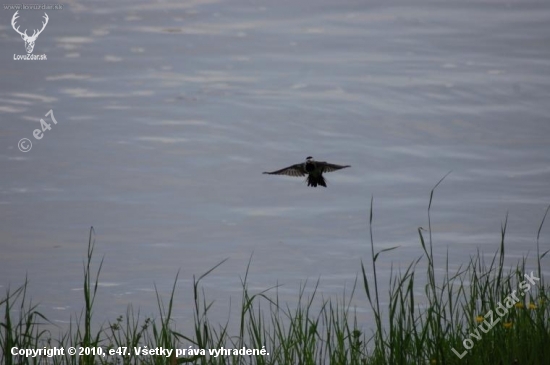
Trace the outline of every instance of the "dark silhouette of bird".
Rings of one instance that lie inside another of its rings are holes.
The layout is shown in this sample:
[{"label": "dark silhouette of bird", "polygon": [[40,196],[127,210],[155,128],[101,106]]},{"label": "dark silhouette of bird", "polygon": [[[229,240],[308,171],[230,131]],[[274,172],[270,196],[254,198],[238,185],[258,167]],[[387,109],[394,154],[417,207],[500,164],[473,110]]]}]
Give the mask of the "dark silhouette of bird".
[{"label": "dark silhouette of bird", "polygon": [[263,172],[263,174],[278,175],[284,175],[298,177],[307,175],[306,179],[308,186],[315,187],[319,186],[327,187],[326,182],[322,174],[325,172],[330,172],[349,167],[351,165],[341,165],[333,164],[323,161],[315,161],[312,156],[308,156],[305,161],[305,162],[297,164],[278,170],[270,172]]}]

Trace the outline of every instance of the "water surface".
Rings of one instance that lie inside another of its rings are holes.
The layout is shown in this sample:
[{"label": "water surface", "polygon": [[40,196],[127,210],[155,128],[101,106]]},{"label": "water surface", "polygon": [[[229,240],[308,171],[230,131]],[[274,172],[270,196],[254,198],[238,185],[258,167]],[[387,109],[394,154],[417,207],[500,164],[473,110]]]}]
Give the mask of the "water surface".
[{"label": "water surface", "polygon": [[[34,54],[47,54],[48,61],[13,61],[13,54],[24,54],[24,43],[10,26],[13,10],[1,11],[0,102],[0,287],[19,286],[27,275],[31,297],[51,319],[63,323],[82,308],[82,267],[90,225],[96,227],[96,258],[105,257],[97,306],[97,320],[115,319],[131,302],[145,313],[155,313],[154,284],[166,296],[179,269],[178,316],[190,319],[192,274],[201,274],[225,258],[230,259],[203,282],[210,297],[218,300],[213,310],[221,319],[226,318],[229,299],[238,300],[240,283],[251,255],[250,288],[257,291],[282,283],[279,294],[293,301],[301,283],[322,279],[318,290],[327,296],[341,294],[344,286],[350,288],[360,268],[360,259],[369,260],[368,221],[370,198],[374,197],[374,235],[376,248],[402,246],[382,259],[379,270],[387,275],[390,265],[403,266],[422,254],[416,228],[427,227],[428,192],[448,171],[453,170],[435,193],[432,215],[434,250],[442,268],[447,251],[454,265],[466,264],[478,249],[491,255],[499,246],[501,224],[508,213],[507,253],[511,264],[524,255],[533,258],[537,228],[550,201],[550,103],[550,5],[535,1],[299,1],[177,1],[150,2],[128,1],[67,4],[61,11],[49,11],[50,22],[36,42]],[[353,167],[327,175],[329,188],[309,189],[301,179],[261,175],[262,171],[278,169],[301,161],[308,155],[334,163],[349,164]],[[34,140],[32,132],[51,108],[58,123],[39,140]],[[19,22],[40,24],[41,11],[22,11]],[[24,137],[34,142],[31,152],[19,152],[17,142]],[[550,231],[543,229],[541,243],[547,250]],[[356,306],[366,307],[364,295],[357,295]]]}]

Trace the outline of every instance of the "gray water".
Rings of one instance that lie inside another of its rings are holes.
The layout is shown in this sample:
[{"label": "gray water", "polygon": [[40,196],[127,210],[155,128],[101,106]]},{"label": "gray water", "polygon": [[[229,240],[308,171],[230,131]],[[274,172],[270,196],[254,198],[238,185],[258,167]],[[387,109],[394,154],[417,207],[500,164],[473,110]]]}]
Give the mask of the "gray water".
[{"label": "gray water", "polygon": [[[376,249],[401,246],[381,258],[381,274],[421,256],[417,228],[426,227],[429,191],[447,172],[452,171],[435,192],[432,208],[434,251],[441,269],[448,251],[453,265],[466,264],[478,249],[491,256],[499,246],[501,227],[508,213],[507,256],[511,264],[526,255],[532,270],[537,230],[550,199],[550,3],[534,1],[216,1],[212,0],[147,2],[129,1],[70,2],[62,10],[48,11],[49,23],[37,40],[33,54],[47,54],[47,61],[14,61],[14,55],[26,54],[23,42],[10,25],[14,10],[0,11],[0,289],[14,288],[29,279],[29,295],[52,320],[63,324],[82,309],[82,268],[90,225],[96,229],[96,264],[105,256],[96,308],[96,321],[113,320],[131,303],[146,313],[156,313],[155,286],[166,297],[178,270],[177,313],[182,321],[191,318],[192,274],[200,275],[220,261],[230,259],[203,281],[208,297],[217,300],[212,312],[226,319],[229,300],[239,301],[240,281],[252,254],[248,285],[253,292],[279,284],[279,294],[292,302],[302,284],[320,279],[319,292],[328,297],[342,294],[344,287],[350,289],[363,261],[369,262],[368,222],[370,199],[374,197],[374,237]],[[326,175],[328,188],[308,188],[302,179],[260,174],[303,161],[308,156],[353,167]],[[41,25],[43,11],[22,10],[17,23],[28,29]],[[52,125],[39,141],[32,137],[41,117]],[[17,147],[21,137],[32,140],[32,149],[24,154]],[[541,247],[549,249],[550,230],[542,230]],[[358,294],[355,306],[366,308],[364,294]],[[43,116],[52,109],[58,124]]]}]

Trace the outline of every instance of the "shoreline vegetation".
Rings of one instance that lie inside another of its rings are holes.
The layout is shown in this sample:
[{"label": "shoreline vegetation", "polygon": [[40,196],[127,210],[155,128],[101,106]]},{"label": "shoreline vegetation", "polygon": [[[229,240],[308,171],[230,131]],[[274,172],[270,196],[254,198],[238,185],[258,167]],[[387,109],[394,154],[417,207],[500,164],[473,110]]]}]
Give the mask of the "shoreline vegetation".
[{"label": "shoreline vegetation", "polygon": [[[194,325],[183,333],[176,331],[172,315],[178,272],[166,305],[155,286],[158,307],[157,319],[141,318],[130,305],[125,314],[93,331],[93,308],[98,292],[98,282],[104,259],[94,265],[94,229],[90,229],[87,254],[84,264],[84,307],[79,317],[72,318],[68,330],[56,340],[43,325],[50,322],[27,297],[27,280],[15,290],[8,290],[0,299],[0,363],[8,365],[21,364],[123,364],[316,364],[503,364],[547,365],[550,357],[550,287],[544,281],[542,263],[549,251],[540,252],[540,236],[550,205],[546,210],[536,236],[536,269],[526,269],[526,256],[513,267],[504,266],[507,217],[502,225],[500,247],[488,263],[480,251],[455,272],[450,272],[448,254],[445,262],[434,262],[430,211],[434,192],[442,180],[431,190],[428,207],[428,229],[418,228],[418,236],[424,255],[411,262],[405,270],[392,270],[388,284],[389,300],[382,302],[376,266],[378,257],[398,247],[387,248],[376,252],[373,236],[373,202],[371,198],[369,224],[371,260],[360,263],[361,271],[349,297],[322,299],[320,309],[314,309],[313,302],[317,290],[307,297],[301,287],[297,305],[292,308],[272,294],[273,287],[257,293],[249,292],[247,282],[249,263],[242,284],[238,329],[231,334],[228,323],[216,324],[209,322],[209,311],[213,303],[209,302],[200,283],[225,260],[193,279]],[[350,300],[360,292],[365,294],[375,322],[370,333],[362,331],[364,324],[359,324]],[[13,355],[13,348],[43,350],[26,355]],[[87,349],[80,356],[67,354],[67,349],[71,347]],[[428,270],[418,270],[420,261]],[[423,301],[417,302],[418,293],[422,293]],[[426,285],[419,286],[419,274]],[[54,349],[63,351],[52,356]]]}]

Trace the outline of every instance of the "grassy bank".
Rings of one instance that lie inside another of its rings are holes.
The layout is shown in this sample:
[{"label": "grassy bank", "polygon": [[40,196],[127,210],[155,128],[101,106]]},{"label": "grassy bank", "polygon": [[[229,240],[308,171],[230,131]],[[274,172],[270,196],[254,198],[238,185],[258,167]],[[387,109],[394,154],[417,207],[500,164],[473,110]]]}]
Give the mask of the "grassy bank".
[{"label": "grassy bank", "polygon": [[[292,307],[279,301],[272,287],[256,294],[248,290],[246,273],[242,282],[239,325],[233,332],[227,324],[210,323],[208,314],[212,304],[200,284],[221,262],[194,280],[192,293],[187,293],[194,298],[194,326],[183,333],[176,330],[172,314],[177,275],[170,298],[161,298],[157,291],[158,313],[154,319],[140,317],[131,307],[122,315],[94,330],[93,306],[98,296],[98,282],[103,261],[94,257],[95,244],[91,228],[84,268],[84,306],[81,314],[72,320],[69,329],[59,338],[53,338],[43,325],[49,321],[28,299],[27,284],[12,290],[8,289],[0,303],[0,360],[3,364],[264,364],[548,364],[550,360],[550,287],[546,285],[542,276],[542,267],[547,252],[540,251],[540,238],[546,214],[542,219],[536,238],[537,268],[527,270],[525,258],[511,268],[504,265],[505,253],[506,219],[502,225],[500,248],[487,263],[480,251],[458,270],[450,273],[449,258],[444,262],[434,262],[430,212],[433,194],[432,189],[428,209],[428,230],[418,229],[419,243],[425,253],[403,270],[393,270],[388,282],[381,283],[376,267],[380,255],[391,255],[392,248],[377,252],[372,236],[373,210],[371,201],[370,222],[370,261],[360,262],[361,274],[351,293],[337,298],[323,299],[319,310],[313,303],[317,293],[307,296],[302,289],[297,305]],[[350,302],[353,296],[366,296],[375,320],[372,331],[363,332],[364,324],[358,322]],[[28,357],[11,355],[13,347],[20,349],[43,349],[64,348],[64,355]],[[186,349],[185,354],[163,356],[136,354],[136,349]],[[72,356],[66,353],[70,346],[91,348],[86,355]],[[249,356],[242,348],[264,350],[270,355]],[[381,286],[389,290],[389,305],[381,303]],[[241,353],[209,353],[209,349],[241,349]]]}]

